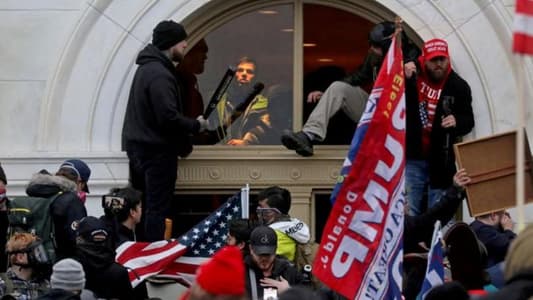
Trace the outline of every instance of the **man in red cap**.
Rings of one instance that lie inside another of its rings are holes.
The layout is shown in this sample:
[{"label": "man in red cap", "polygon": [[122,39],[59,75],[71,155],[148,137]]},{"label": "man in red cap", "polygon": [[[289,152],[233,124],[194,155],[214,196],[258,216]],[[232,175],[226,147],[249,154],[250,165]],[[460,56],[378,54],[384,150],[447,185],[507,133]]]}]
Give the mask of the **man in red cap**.
[{"label": "man in red cap", "polygon": [[245,294],[245,269],[241,252],[239,248],[235,246],[225,246],[218,251],[210,260],[200,266],[197,271],[195,284],[179,299],[186,300],[208,300],[213,299],[236,300],[242,300],[246,299]]},{"label": "man in red cap", "polygon": [[452,146],[460,138],[470,132],[474,125],[474,118],[471,104],[472,100],[471,90],[467,82],[452,70],[447,41],[440,39],[432,39],[424,43],[423,55],[419,57],[416,76],[406,73],[406,159],[406,189],[411,215],[420,215],[426,206],[422,200],[424,194],[427,190],[428,199],[427,208],[431,206],[438,201],[446,188],[452,185],[452,178],[456,171],[454,152]]}]

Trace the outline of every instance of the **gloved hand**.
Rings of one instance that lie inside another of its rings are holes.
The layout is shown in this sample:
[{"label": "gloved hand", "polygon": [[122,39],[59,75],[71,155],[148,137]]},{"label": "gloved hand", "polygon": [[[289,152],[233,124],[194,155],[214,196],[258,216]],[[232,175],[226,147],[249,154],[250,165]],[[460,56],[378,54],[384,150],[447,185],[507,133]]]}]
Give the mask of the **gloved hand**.
[{"label": "gloved hand", "polygon": [[202,132],[208,129],[209,125],[209,121],[205,119],[204,119],[203,115],[201,115],[197,117],[197,120],[200,124],[200,128],[199,132]]}]

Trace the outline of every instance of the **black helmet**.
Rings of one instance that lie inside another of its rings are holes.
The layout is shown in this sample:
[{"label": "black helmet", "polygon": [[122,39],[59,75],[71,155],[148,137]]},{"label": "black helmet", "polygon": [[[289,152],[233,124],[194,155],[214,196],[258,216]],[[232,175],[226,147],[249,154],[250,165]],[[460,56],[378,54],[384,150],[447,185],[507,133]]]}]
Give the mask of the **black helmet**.
[{"label": "black helmet", "polygon": [[369,34],[369,42],[371,46],[378,47],[382,49],[383,53],[387,52],[389,47],[391,43],[391,36],[395,31],[395,24],[389,21],[385,21],[375,25],[372,29]]}]

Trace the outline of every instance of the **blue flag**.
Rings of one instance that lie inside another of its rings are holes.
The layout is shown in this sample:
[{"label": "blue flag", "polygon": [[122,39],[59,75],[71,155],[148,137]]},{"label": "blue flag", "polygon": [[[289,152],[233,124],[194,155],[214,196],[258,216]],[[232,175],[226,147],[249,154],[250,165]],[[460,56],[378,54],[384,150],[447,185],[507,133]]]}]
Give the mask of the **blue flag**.
[{"label": "blue flag", "polygon": [[431,248],[428,256],[428,260],[425,279],[424,279],[422,287],[417,299],[424,299],[429,291],[434,287],[440,285],[444,284],[444,268],[443,263],[442,236],[441,231],[440,221],[436,221],[433,235],[432,240]]}]

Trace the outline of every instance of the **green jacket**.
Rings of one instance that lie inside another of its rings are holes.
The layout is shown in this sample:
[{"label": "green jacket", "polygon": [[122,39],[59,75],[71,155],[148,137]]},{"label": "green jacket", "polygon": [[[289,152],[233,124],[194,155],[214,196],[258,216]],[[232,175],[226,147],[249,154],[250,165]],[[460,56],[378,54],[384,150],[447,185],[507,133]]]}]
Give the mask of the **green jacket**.
[{"label": "green jacket", "polygon": [[[270,120],[270,115],[268,109],[269,99],[262,95],[257,95],[239,118],[232,124],[228,128],[224,136],[220,137],[221,143],[226,143],[232,139],[240,139],[244,140],[245,144],[261,144],[262,138],[269,133],[272,126]],[[218,122],[217,126],[224,127],[228,125],[228,121],[235,109],[235,107],[229,100],[227,94],[225,94],[217,105]]]}]

